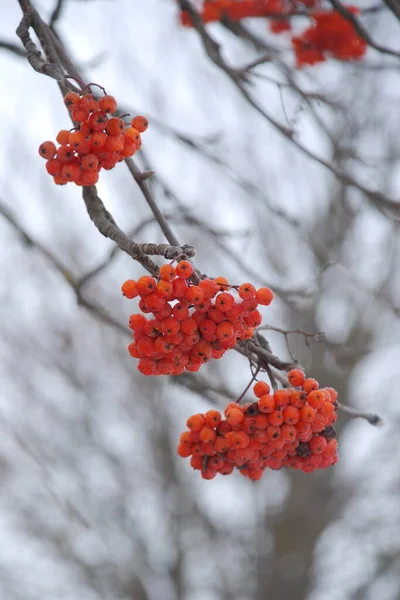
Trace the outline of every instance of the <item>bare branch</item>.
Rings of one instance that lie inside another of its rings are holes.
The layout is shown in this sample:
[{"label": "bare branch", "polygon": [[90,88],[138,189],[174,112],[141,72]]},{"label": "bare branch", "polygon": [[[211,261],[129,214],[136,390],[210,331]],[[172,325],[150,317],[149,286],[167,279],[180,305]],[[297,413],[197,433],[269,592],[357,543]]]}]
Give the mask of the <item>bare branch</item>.
[{"label": "bare branch", "polygon": [[65,0],[57,0],[55,7],[52,13],[50,18],[49,25],[52,29],[60,17],[63,9],[65,5]]},{"label": "bare branch", "polygon": [[83,187],[82,195],[89,215],[94,224],[101,234],[115,242],[118,247],[140,263],[153,275],[157,276],[159,270],[157,265],[143,253],[140,247],[141,245],[134,242],[118,227],[110,213],[106,209],[102,201],[97,194],[96,186],[90,187]]},{"label": "bare branch", "polygon": [[27,56],[26,52],[16,44],[9,42],[0,40],[0,49],[2,48],[11,52],[19,57],[21,57],[26,58]]},{"label": "bare branch", "polygon": [[16,31],[16,32],[22,43],[26,51],[26,56],[33,69],[39,73],[44,74],[60,82],[65,83],[65,77],[63,72],[59,65],[55,63],[49,63],[41,58],[41,53],[31,39],[29,33],[29,29],[32,25],[33,21],[33,14],[26,14],[23,18]]},{"label": "bare branch", "polygon": [[338,402],[338,408],[343,412],[353,418],[362,418],[368,421],[372,425],[376,426],[380,426],[384,425],[384,421],[379,415],[371,413],[367,413],[363,412]]},{"label": "bare branch", "polygon": [[173,246],[180,246],[179,242],[167,221],[155,201],[150,191],[142,172],[136,165],[132,158],[127,158],[125,162],[130,172],[138,185],[140,189],[162,230],[168,242]]}]

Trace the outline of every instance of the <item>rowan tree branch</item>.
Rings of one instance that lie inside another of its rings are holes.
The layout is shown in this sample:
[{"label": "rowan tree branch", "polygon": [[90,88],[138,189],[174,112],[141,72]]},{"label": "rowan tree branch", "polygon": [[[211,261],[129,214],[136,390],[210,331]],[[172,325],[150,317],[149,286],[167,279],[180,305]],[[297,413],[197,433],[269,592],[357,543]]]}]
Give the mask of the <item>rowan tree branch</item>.
[{"label": "rowan tree branch", "polygon": [[[370,190],[342,169],[334,165],[326,159],[310,150],[299,141],[295,136],[293,130],[286,127],[277,121],[266,112],[252,97],[246,88],[241,78],[232,77],[232,69],[226,65],[223,59],[215,60],[215,56],[210,56],[211,60],[234,82],[240,93],[255,110],[283,135],[303,154],[329,171],[344,184],[357,189],[362,192],[369,201],[387,218],[391,218],[400,219],[400,203],[391,200],[387,198],[379,191]],[[188,0],[179,0],[180,5],[183,10],[187,10],[193,17],[194,27],[201,39],[206,50],[212,44],[216,44],[206,29],[199,15],[192,6]],[[333,0],[334,3],[339,0]]]}]

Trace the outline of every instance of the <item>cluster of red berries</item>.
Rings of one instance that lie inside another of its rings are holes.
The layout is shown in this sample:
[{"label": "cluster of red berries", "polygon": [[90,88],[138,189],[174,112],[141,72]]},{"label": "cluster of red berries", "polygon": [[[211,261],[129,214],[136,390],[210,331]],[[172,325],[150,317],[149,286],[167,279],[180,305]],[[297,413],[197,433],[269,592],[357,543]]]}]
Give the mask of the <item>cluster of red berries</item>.
[{"label": "cluster of red berries", "polygon": [[166,264],[160,267],[158,281],[150,276],[142,276],[137,281],[131,280],[125,281],[121,288],[123,295],[130,299],[140,296],[139,307],[141,313],[151,314],[153,318],[148,319],[142,314],[132,314],[129,319],[129,325],[133,332],[133,342],[129,345],[128,350],[132,357],[139,359],[138,368],[143,375],[179,375],[185,371],[196,372],[205,363],[212,359],[219,359],[240,340],[246,340],[252,337],[255,328],[261,324],[262,318],[257,305],[269,305],[274,297],[272,291],[265,287],[257,289],[250,283],[244,283],[239,286],[231,286],[223,276],[212,279],[204,279],[197,283],[190,281],[194,271],[192,263],[182,259],[175,267],[171,264]]},{"label": "cluster of red berries", "polygon": [[[205,23],[221,20],[224,15],[233,20],[240,20],[250,17],[269,18],[269,25],[271,32],[276,34],[291,30],[290,17],[298,11],[307,11],[309,17],[313,19],[313,25],[305,30],[301,35],[292,37],[292,44],[296,59],[296,66],[300,68],[306,65],[312,65],[326,60],[329,55],[342,60],[357,60],[362,58],[366,52],[367,46],[365,42],[357,33],[351,24],[336,11],[326,11],[322,9],[320,0],[206,0],[203,4],[200,16]],[[183,25],[191,27],[193,23],[191,16],[187,11],[181,11],[181,21]],[[345,6],[352,14],[358,14],[359,10],[351,6]]]},{"label": "cluster of red berries", "polygon": [[317,380],[306,377],[301,369],[294,369],[287,374],[290,387],[272,392],[267,382],[259,381],[253,387],[256,401],[242,405],[231,403],[226,406],[223,417],[218,410],[211,410],[203,414],[192,415],[187,421],[188,430],[181,434],[177,452],[180,457],[191,457],[190,464],[193,468],[201,471],[201,476],[205,479],[213,479],[217,473],[224,475],[232,473],[235,468],[243,475],[253,480],[260,479],[265,469],[270,468],[276,470],[285,467],[300,469],[307,473],[332,466],[338,461],[336,435],[333,425],[336,421],[337,391],[332,388],[320,389]]},{"label": "cluster of red berries", "polygon": [[114,168],[117,163],[134,154],[141,146],[141,134],[148,128],[148,120],[142,116],[135,116],[128,126],[122,118],[109,116],[117,110],[117,102],[113,96],[105,95],[98,100],[91,92],[80,94],[73,92],[68,92],[64,98],[64,102],[71,114],[72,119],[77,126],[71,130],[60,130],[56,138],[58,147],[51,141],[45,141],[39,147],[39,154],[46,159],[46,170],[53,178],[56,185],[64,185],[71,181],[80,186],[90,186],[96,184],[99,178],[99,173],[102,168],[108,170]]},{"label": "cluster of red berries", "polygon": [[[359,60],[364,56],[367,50],[367,45],[365,41],[358,36],[351,23],[348,21],[337,12],[316,12],[311,15],[315,23],[303,32],[302,35],[292,38],[292,42],[296,58],[297,67],[301,67],[305,65],[312,65],[326,60],[327,56],[332,56],[341,60]],[[360,11],[356,8],[349,6],[347,8],[351,13],[356,14]]]}]

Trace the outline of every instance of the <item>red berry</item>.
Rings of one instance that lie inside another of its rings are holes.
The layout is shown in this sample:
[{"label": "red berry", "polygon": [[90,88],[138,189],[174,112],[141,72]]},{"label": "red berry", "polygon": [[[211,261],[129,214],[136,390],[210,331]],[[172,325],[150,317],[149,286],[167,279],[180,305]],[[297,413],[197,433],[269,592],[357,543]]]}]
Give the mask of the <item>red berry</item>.
[{"label": "red berry", "polygon": [[46,159],[53,159],[56,153],[56,147],[54,143],[50,141],[47,141],[42,143],[39,147],[39,155]]}]

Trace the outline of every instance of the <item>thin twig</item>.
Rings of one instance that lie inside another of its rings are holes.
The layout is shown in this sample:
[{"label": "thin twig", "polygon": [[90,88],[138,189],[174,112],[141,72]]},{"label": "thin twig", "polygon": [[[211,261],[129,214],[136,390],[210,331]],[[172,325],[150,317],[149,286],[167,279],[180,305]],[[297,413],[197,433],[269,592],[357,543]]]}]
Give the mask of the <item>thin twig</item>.
[{"label": "thin twig", "polygon": [[384,421],[379,415],[371,413],[367,413],[363,412],[338,402],[338,408],[343,412],[353,418],[362,418],[368,421],[372,425],[376,426],[380,426],[384,425]]},{"label": "thin twig", "polygon": [[255,372],[247,385],[236,401],[236,403],[238,403],[239,404],[246,394],[255,380],[260,370],[260,366],[258,366]]},{"label": "thin twig", "polygon": [[0,43],[0,49],[2,48],[11,52],[19,57],[23,58],[27,58],[27,54],[24,50],[24,49],[17,45],[10,42],[5,41],[1,40]]},{"label": "thin twig", "polygon": [[127,158],[125,162],[129,170],[139,187],[155,217],[168,242],[173,246],[181,246],[178,240],[164,216],[159,208],[152,195],[140,169],[138,168],[133,159]]}]

